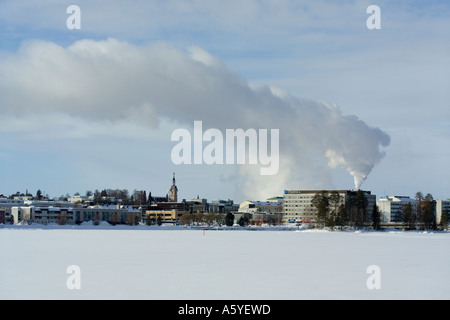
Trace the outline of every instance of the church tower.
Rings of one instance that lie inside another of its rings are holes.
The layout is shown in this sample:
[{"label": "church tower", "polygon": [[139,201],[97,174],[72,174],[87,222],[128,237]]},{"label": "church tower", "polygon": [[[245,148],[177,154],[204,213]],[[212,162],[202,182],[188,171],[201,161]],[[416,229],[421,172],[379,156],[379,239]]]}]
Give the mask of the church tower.
[{"label": "church tower", "polygon": [[175,174],[174,172],[173,175],[172,185],[169,191],[169,196],[168,198],[169,202],[178,202],[177,195],[178,189],[176,185]]}]

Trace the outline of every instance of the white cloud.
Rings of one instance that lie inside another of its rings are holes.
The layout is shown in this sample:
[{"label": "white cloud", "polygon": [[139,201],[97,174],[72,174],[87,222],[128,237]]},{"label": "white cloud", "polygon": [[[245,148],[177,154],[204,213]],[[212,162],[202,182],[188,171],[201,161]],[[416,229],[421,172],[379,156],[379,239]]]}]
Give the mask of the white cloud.
[{"label": "white cloud", "polygon": [[[86,120],[86,131],[60,123],[50,129],[48,135],[71,132],[89,132],[91,123],[110,121],[116,129],[118,124],[125,123],[156,128],[161,119],[168,119],[184,126],[191,126],[194,120],[202,120],[205,126],[221,129],[280,129],[280,159],[285,165],[277,176],[266,180],[267,188],[260,188],[269,194],[271,188],[275,194],[290,179],[305,177],[317,178],[317,173],[325,169],[313,169],[309,163],[318,156],[330,158],[330,164],[343,167],[362,182],[384,155],[380,148],[389,145],[389,137],[379,129],[370,127],[356,117],[343,115],[337,107],[293,97],[286,92],[265,86],[253,88],[243,79],[230,72],[219,58],[198,47],[191,47],[188,53],[163,43],[138,47],[112,38],[103,41],[81,40],[65,48],[50,42],[40,41],[27,42],[18,52],[0,62],[0,74],[5,75],[0,80],[0,112],[11,117],[38,115],[42,119],[34,124],[46,122],[57,114],[73,117]],[[247,171],[249,181],[259,180],[251,171]],[[45,137],[47,130],[38,133]],[[171,144],[169,135],[166,143]]]},{"label": "white cloud", "polygon": [[[449,33],[448,4],[425,1],[403,2],[378,1],[382,11],[382,29],[371,33],[365,26],[369,1],[329,1],[265,0],[261,1],[181,0],[156,1],[138,0],[132,3],[116,1],[77,1],[82,13],[82,30],[70,33],[66,27],[66,8],[73,2],[56,0],[32,1],[5,0],[0,2],[0,48],[9,52],[0,52],[0,105],[2,144],[22,146],[25,141],[50,141],[57,142],[90,139],[90,145],[98,145],[100,136],[117,140],[121,146],[129,147],[143,135],[154,137],[151,144],[152,154],[156,154],[153,143],[166,144],[172,127],[189,126],[193,119],[207,119],[204,124],[213,127],[297,127],[308,139],[301,139],[291,131],[282,132],[283,147],[297,139],[301,149],[285,148],[282,161],[293,165],[284,166],[274,181],[298,181],[294,187],[329,185],[331,180],[327,165],[367,172],[384,152],[375,146],[386,138],[374,129],[365,129],[368,134],[354,138],[340,128],[336,137],[346,135],[353,143],[367,146],[358,151],[371,161],[347,162],[355,157],[354,150],[328,136],[328,143],[321,140],[325,130],[314,119],[327,118],[326,127],[345,127],[348,118],[343,114],[356,114],[360,118],[389,132],[395,144],[389,148],[388,158],[364,184],[384,192],[393,182],[393,173],[400,172],[406,178],[410,173],[400,164],[405,158],[413,159],[415,168],[428,168],[419,174],[415,171],[417,187],[410,187],[410,181],[403,183],[405,188],[419,188],[424,183],[430,191],[448,189],[448,180],[442,177],[446,165],[438,166],[431,150],[440,150],[448,139],[448,99]],[[341,110],[327,111],[329,107],[316,102],[297,99],[291,95],[337,103]],[[417,158],[416,141],[426,145],[429,151]],[[103,39],[108,36],[129,41],[99,41],[85,40],[72,43],[81,38]],[[349,119],[348,133],[359,129],[357,119]],[[250,167],[247,182],[269,183],[251,174]],[[160,39],[169,40],[171,44],[140,45]],[[26,38],[38,38],[44,41],[26,41],[18,52],[12,52]],[[347,180],[340,180],[340,189]],[[236,71],[251,83],[236,75]],[[336,148],[329,148],[332,140]],[[159,149],[163,154],[171,150]],[[371,185],[375,177],[378,185]],[[333,174],[344,170],[334,169]]]}]

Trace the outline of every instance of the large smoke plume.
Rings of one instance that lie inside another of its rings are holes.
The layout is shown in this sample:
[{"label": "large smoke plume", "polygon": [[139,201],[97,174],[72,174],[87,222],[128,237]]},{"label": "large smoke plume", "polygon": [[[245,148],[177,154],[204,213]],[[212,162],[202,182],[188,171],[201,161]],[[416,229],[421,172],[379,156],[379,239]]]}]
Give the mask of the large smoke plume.
[{"label": "large smoke plume", "polygon": [[[337,106],[297,98],[281,90],[266,86],[253,87],[240,77],[229,71],[222,60],[197,47],[192,47],[184,51],[163,43],[144,46],[136,46],[113,39],[103,41],[81,40],[65,48],[50,42],[31,41],[24,44],[18,52],[0,61],[0,114],[19,115],[29,113],[60,113],[100,120],[107,119],[114,121],[124,118],[154,127],[158,126],[158,119],[167,118],[189,126],[196,120],[202,120],[204,125],[220,129],[233,128],[255,128],[280,129],[280,171],[273,184],[278,189],[292,174],[300,172],[306,177],[315,165],[310,162],[319,159],[325,160],[331,168],[344,168],[352,175],[357,189],[384,155],[382,148],[390,144],[389,136],[377,128],[371,127],[353,115],[344,115]],[[258,180],[252,169],[243,168],[249,182]]]}]

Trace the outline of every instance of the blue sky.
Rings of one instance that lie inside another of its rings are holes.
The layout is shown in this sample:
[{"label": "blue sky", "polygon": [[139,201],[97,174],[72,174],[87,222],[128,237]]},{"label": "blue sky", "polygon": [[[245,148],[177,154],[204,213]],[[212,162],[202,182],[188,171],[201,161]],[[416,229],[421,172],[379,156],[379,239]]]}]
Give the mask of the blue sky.
[{"label": "blue sky", "polygon": [[[244,117],[239,113],[246,112],[240,92],[253,92],[251,88],[265,86],[299,99],[308,99],[307,108],[320,108],[319,102],[336,105],[338,117],[355,117],[364,122],[366,132],[375,127],[390,137],[389,145],[378,147],[385,156],[375,162],[361,188],[379,195],[413,195],[417,191],[428,192],[441,199],[450,197],[448,166],[450,79],[450,7],[445,1],[288,1],[98,1],[23,1],[0,2],[0,115],[3,119],[0,131],[0,195],[42,189],[51,196],[107,188],[143,189],[164,196],[170,186],[172,172],[176,171],[181,198],[205,197],[209,200],[221,198],[238,200],[268,198],[287,188],[326,188],[349,189],[354,187],[352,176],[345,167],[330,168],[324,147],[314,149],[310,132],[302,128],[297,139],[283,141],[284,149],[298,142],[298,151],[282,155],[283,170],[275,177],[254,177],[250,170],[242,170],[234,166],[174,166],[170,160],[170,134],[174,129],[192,126],[191,114],[213,126],[219,127],[218,117],[227,117],[227,126],[282,125],[274,119],[285,110],[269,103],[271,111],[250,107],[251,118]],[[216,91],[224,96],[219,102],[191,84],[178,84],[176,79],[197,79],[191,72],[204,72],[198,79],[207,76],[229,87]],[[143,69],[151,73],[163,62],[177,69],[175,76],[154,84],[156,100],[145,94],[145,82],[153,83],[140,68],[139,59],[143,59]],[[381,30],[368,30],[366,9],[373,3],[381,8]],[[77,4],[81,10],[81,30],[67,30],[67,6]],[[191,57],[213,59],[220,68],[195,69]],[[88,50],[106,50],[113,58],[89,60]],[[324,132],[325,138],[333,128],[316,121],[315,128]],[[362,137],[358,145],[346,145],[341,148],[364,148]],[[267,95],[257,92],[258,101],[263,101]],[[121,58],[131,60],[125,69]],[[235,81],[241,82],[239,89],[232,86]],[[122,83],[114,80],[123,76]]]}]

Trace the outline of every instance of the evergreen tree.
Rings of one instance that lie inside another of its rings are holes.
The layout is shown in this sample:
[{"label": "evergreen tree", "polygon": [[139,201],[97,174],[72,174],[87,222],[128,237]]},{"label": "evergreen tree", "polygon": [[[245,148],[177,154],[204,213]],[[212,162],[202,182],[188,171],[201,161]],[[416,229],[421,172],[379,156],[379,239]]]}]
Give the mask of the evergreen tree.
[{"label": "evergreen tree", "polygon": [[94,204],[98,205],[96,204],[100,204],[101,200],[101,194],[99,190],[95,190],[94,195],[94,200],[93,198]]},{"label": "evergreen tree", "polygon": [[405,207],[403,211],[403,221],[407,230],[411,230],[415,229],[416,217],[415,212],[414,214],[413,209],[411,203],[408,203]]},{"label": "evergreen tree", "polygon": [[158,215],[157,220],[157,225],[160,226],[162,225],[162,220],[161,215]]},{"label": "evergreen tree", "polygon": [[329,201],[328,194],[325,190],[320,192],[316,193],[311,201],[312,206],[316,209],[317,217],[317,222],[319,226],[323,227],[326,223],[328,217],[329,209]]},{"label": "evergreen tree", "polygon": [[332,191],[329,196],[329,206],[330,210],[329,211],[329,216],[327,220],[327,226],[333,228],[337,226],[338,226],[338,214],[341,203],[342,197],[340,196],[338,191]]},{"label": "evergreen tree", "polygon": [[345,227],[348,223],[348,212],[346,206],[343,204],[342,203],[339,207],[336,217],[335,221],[335,225],[339,227],[341,231],[344,230]]},{"label": "evergreen tree", "polygon": [[146,217],[146,225],[150,226],[153,225],[153,220],[151,218],[150,214],[147,214]]},{"label": "evergreen tree", "polygon": [[425,229],[431,229],[435,230],[437,227],[435,213],[435,202],[431,194],[427,194],[421,203],[422,222]]},{"label": "evergreen tree", "polygon": [[448,223],[449,213],[447,209],[445,209],[442,213],[440,222],[440,226],[441,230],[447,230],[448,228]]},{"label": "evergreen tree", "polygon": [[422,192],[418,191],[420,192],[416,192],[415,197],[415,198],[418,202],[417,210],[416,214],[416,218],[418,222],[422,222],[423,221],[422,212],[422,204],[423,196]]},{"label": "evergreen tree", "polygon": [[347,206],[348,220],[350,224],[358,229],[362,227],[367,220],[367,207],[368,201],[363,191],[359,190],[355,193],[350,195],[346,204]]},{"label": "evergreen tree", "polygon": [[234,215],[230,212],[228,212],[225,217],[225,224],[228,226],[233,226],[234,222]]},{"label": "evergreen tree", "polygon": [[340,196],[338,191],[332,191],[329,196],[329,203],[331,208],[334,213],[336,213],[338,212],[342,197]]},{"label": "evergreen tree", "polygon": [[375,201],[373,208],[372,221],[372,226],[374,230],[381,230],[381,213],[378,206],[377,205]]}]

